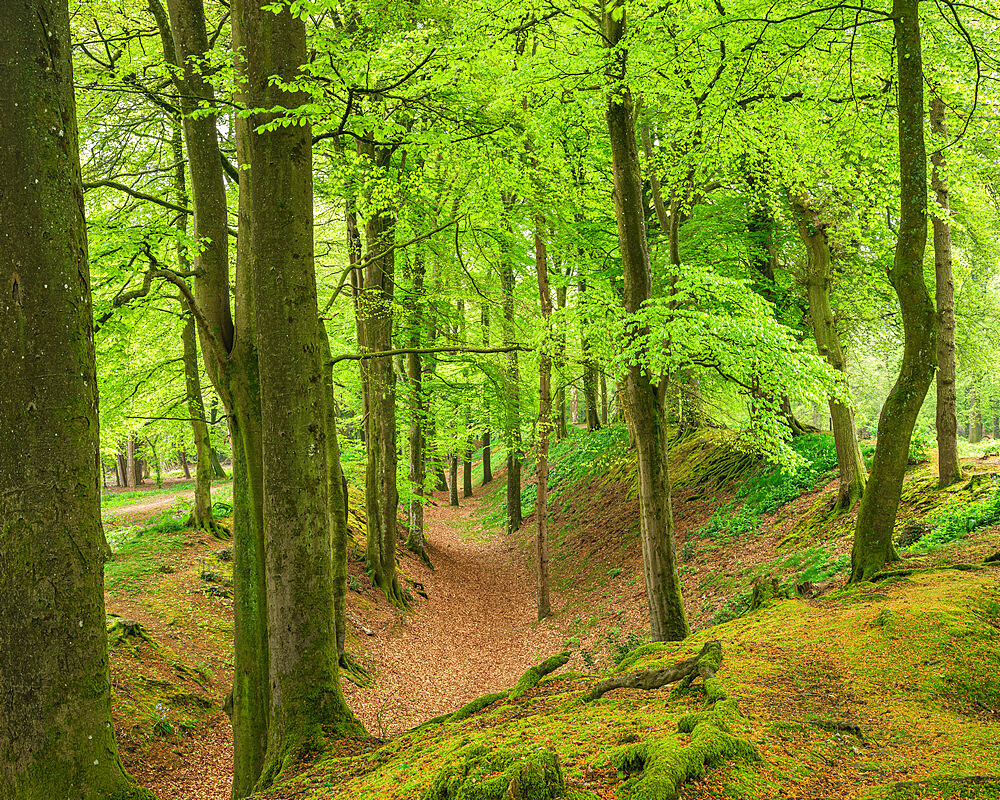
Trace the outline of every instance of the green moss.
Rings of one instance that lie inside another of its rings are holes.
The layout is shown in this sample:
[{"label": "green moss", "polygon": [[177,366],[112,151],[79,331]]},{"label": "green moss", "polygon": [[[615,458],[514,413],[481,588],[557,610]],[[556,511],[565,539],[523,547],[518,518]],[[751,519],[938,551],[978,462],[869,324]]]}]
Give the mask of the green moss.
[{"label": "green moss", "polygon": [[454,760],[439,771],[429,787],[422,795],[422,800],[549,800],[565,797],[565,783],[556,752],[544,749],[490,749],[481,745],[472,745],[459,752]]},{"label": "green moss", "polygon": [[993,800],[1000,798],[1000,777],[968,777],[964,778],[940,778],[923,781],[902,782],[881,787],[864,795],[864,800]]},{"label": "green moss", "polygon": [[508,697],[508,692],[503,691],[486,694],[474,700],[462,707],[452,714],[448,715],[444,715],[438,719],[442,721],[446,720],[454,722],[461,721],[475,714],[484,708],[498,701]]},{"label": "green moss", "polygon": [[526,670],[510,694],[509,699],[516,700],[522,697],[527,692],[537,686],[542,677],[552,672],[567,663],[570,657],[570,653],[565,651],[547,659],[539,664]]}]

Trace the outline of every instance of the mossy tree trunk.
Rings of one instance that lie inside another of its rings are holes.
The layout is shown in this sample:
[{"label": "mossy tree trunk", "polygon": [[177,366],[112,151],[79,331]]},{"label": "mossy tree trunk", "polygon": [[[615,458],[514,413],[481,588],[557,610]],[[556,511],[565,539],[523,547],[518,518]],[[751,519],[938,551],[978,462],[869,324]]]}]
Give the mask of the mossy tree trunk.
[{"label": "mossy tree trunk", "polygon": [[101,523],[97,386],[90,281],[73,90],[69,12],[66,0],[13,0],[6,7],[0,31],[0,80],[6,101],[0,146],[0,355],[4,376],[0,399],[0,687],[0,796],[7,800],[110,800],[121,797],[153,799],[151,793],[137,788],[122,768],[112,727],[103,577],[106,546]]},{"label": "mossy tree trunk", "polygon": [[893,533],[913,428],[936,367],[936,313],[923,278],[923,263],[927,234],[927,174],[924,132],[923,81],[918,0],[894,0],[892,12],[897,54],[901,210],[894,261],[888,276],[899,300],[904,336],[904,351],[898,377],[886,400],[879,418],[876,450],[867,488],[860,503],[852,553],[851,582],[867,580],[898,557],[893,542]]},{"label": "mossy tree trunk", "polygon": [[[938,480],[940,488],[950,485],[962,478],[958,447],[957,392],[956,377],[954,285],[952,259],[951,213],[946,159],[942,147],[937,147],[931,156],[932,168],[931,185],[936,197],[938,207],[932,216],[937,316],[936,431],[938,450]],[[929,111],[931,132],[939,140],[946,140],[945,107],[941,98],[935,94],[930,99]]]},{"label": "mossy tree trunk", "polygon": [[[642,552],[653,641],[681,640],[688,634],[675,553],[671,490],[668,467],[668,432],[661,389],[657,387],[648,371],[639,365],[631,365],[623,377],[619,395],[636,442],[638,466]],[[629,314],[635,314],[651,296],[652,282],[646,230],[640,165],[636,137],[633,99],[626,80],[628,52],[621,44],[626,34],[626,9],[620,0],[609,5],[603,17],[604,41],[610,51],[605,76],[610,92],[605,113],[611,147],[616,215],[624,279],[623,305]]]},{"label": "mossy tree trunk", "polygon": [[[840,375],[846,388],[846,362],[830,301],[833,260],[826,232],[826,225],[805,197],[792,196],[791,204],[799,235],[806,248],[808,259],[805,280],[810,318],[818,351]],[[867,472],[858,441],[853,409],[846,403],[834,397],[829,397],[829,407],[838,460],[839,478],[838,506],[843,509],[850,509],[863,495],[867,481]]]},{"label": "mossy tree trunk", "polygon": [[[325,388],[325,350],[320,339],[313,254],[312,134],[308,123],[260,131],[274,117],[265,111],[251,115],[250,169],[253,180],[250,209],[253,244],[251,271],[254,292],[262,420],[263,486],[270,698],[266,754],[258,788],[268,788],[302,752],[317,748],[330,732],[350,733],[360,730],[341,693],[337,636],[331,510],[339,514],[344,507],[341,497],[328,506],[331,483],[341,483],[328,468],[337,443],[328,439],[329,410]],[[262,9],[263,0],[257,0],[255,35],[246,39],[247,91],[250,108],[298,107],[306,96],[287,92],[273,83],[272,76],[292,82],[307,59],[305,22],[286,10],[276,14]]]},{"label": "mossy tree trunk", "polygon": [[535,221],[534,242],[536,271],[543,325],[543,337],[539,353],[539,404],[536,479],[536,521],[537,617],[539,621],[551,616],[547,488],[549,473],[549,444],[552,427],[552,395],[551,391],[552,361],[549,349],[552,344],[552,303],[549,282],[545,238],[545,222],[543,214],[537,214]]}]

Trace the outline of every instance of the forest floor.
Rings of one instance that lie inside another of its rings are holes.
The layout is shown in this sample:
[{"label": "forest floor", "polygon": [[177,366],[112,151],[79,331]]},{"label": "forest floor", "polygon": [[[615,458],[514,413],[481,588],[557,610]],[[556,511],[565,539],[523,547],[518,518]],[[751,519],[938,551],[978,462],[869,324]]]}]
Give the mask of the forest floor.
[{"label": "forest floor", "polygon": [[[348,605],[349,647],[375,678],[364,686],[343,682],[350,707],[373,736],[386,739],[484,694],[511,686],[526,669],[562,647],[566,637],[554,621],[536,622],[534,579],[528,556],[515,541],[496,531],[485,531],[479,521],[484,494],[493,487],[477,487],[474,497],[462,499],[460,508],[449,507],[446,493],[435,494],[425,511],[427,550],[433,569],[402,549],[400,575],[403,587],[423,590],[428,598],[416,597],[411,611],[397,610],[381,600],[364,575],[362,565],[353,561]],[[197,531],[181,530],[179,546],[157,553],[157,568],[137,586],[130,583],[118,590],[111,579],[106,598],[108,613],[141,623],[155,643],[170,650],[166,655],[148,647],[134,654],[112,649],[113,682],[118,694],[135,701],[134,706],[122,706],[116,722],[126,767],[161,800],[226,800],[231,787],[232,730],[221,707],[232,681],[231,599],[205,595],[204,568],[227,574],[217,557],[232,545]],[[114,508],[111,524],[139,525],[192,496],[191,490],[180,489]],[[154,719],[147,730],[122,724],[143,702],[157,709],[163,720]],[[184,665],[200,665],[207,677],[201,685],[178,679]],[[169,679],[185,690],[164,688]],[[204,706],[197,715],[184,707]],[[165,697],[148,697],[159,689]],[[185,700],[184,691],[197,697]]]}]

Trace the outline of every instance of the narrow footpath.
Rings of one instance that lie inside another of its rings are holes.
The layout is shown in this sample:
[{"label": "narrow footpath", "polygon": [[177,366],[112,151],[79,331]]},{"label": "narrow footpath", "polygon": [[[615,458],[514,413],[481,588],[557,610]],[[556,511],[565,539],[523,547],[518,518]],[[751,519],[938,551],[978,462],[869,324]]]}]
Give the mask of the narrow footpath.
[{"label": "narrow footpath", "polygon": [[460,508],[448,506],[447,493],[437,493],[425,511],[427,550],[434,570],[410,558],[402,563],[411,578],[423,584],[429,598],[418,598],[414,612],[390,614],[367,640],[367,652],[378,668],[374,685],[361,689],[345,684],[349,702],[371,734],[385,739],[488,693],[511,687],[526,669],[562,648],[565,638],[551,621],[537,622],[534,570],[525,553],[499,531],[483,532],[477,520],[486,490],[477,486],[474,498],[462,498]]}]

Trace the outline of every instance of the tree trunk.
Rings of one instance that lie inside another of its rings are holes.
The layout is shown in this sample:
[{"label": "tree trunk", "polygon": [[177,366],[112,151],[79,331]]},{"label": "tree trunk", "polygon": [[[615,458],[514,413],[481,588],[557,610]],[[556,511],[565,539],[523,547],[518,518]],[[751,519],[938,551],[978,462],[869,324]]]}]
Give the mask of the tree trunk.
[{"label": "tree trunk", "polygon": [[129,434],[126,444],[126,473],[127,483],[130,488],[136,488],[142,484],[142,470],[140,460],[136,458],[136,440],[134,434]]},{"label": "tree trunk", "polygon": [[537,483],[536,506],[537,615],[539,622],[551,615],[549,563],[547,488],[549,472],[549,442],[552,425],[551,390],[551,357],[548,351],[552,337],[552,306],[546,253],[544,216],[537,214],[535,221],[534,239],[536,270],[544,332],[539,354],[539,381],[540,393],[536,479]]},{"label": "tree trunk", "polygon": [[[800,237],[807,250],[808,260],[806,283],[809,312],[818,352],[840,375],[845,388],[847,383],[846,363],[830,302],[830,288],[833,264],[825,225],[816,210],[810,207],[806,199],[801,197],[792,197],[791,204]],[[847,404],[830,396],[829,405],[839,469],[839,508],[847,510],[863,495],[867,479],[867,472],[858,442],[853,409]]]},{"label": "tree trunk", "polygon": [[886,400],[879,418],[876,450],[867,488],[860,504],[852,554],[851,582],[867,580],[898,558],[893,542],[893,531],[907,462],[911,434],[936,366],[935,343],[936,314],[923,279],[923,260],[927,235],[927,176],[923,124],[923,85],[918,0],[893,0],[893,19],[897,52],[901,211],[894,262],[888,276],[899,299],[904,335],[904,351],[899,375]]},{"label": "tree trunk", "polygon": [[[409,518],[407,548],[427,562],[424,529],[424,508],[426,489],[426,454],[425,435],[429,406],[429,401],[423,380],[424,368],[419,353],[413,352],[407,354],[407,374],[410,385],[411,422],[408,439],[409,457],[409,477],[411,496],[409,507]],[[420,348],[423,321],[426,311],[424,301],[424,287],[425,265],[422,251],[418,250],[414,255],[412,273],[412,291],[413,297],[410,321],[410,348]]]},{"label": "tree trunk", "polygon": [[472,473],[472,466],[473,446],[472,439],[468,438],[466,443],[466,447],[463,456],[463,497],[467,498],[473,496]]},{"label": "tree trunk", "polygon": [[[601,428],[598,406],[598,387],[596,366],[590,354],[591,348],[587,332],[590,322],[585,312],[581,312],[581,352],[584,365],[583,383],[586,408],[586,422],[588,432],[592,432]],[[585,279],[581,279],[578,284],[579,300],[582,307],[587,289],[587,283]]]},{"label": "tree trunk", "polygon": [[337,426],[337,414],[330,345],[325,323],[320,318],[319,323],[320,350],[323,364],[325,407],[327,474],[327,509],[332,547],[333,573],[333,592],[336,643],[339,664],[344,665],[346,639],[346,603],[347,581],[348,508],[347,485],[342,469]]},{"label": "tree trunk", "polygon": [[449,465],[449,505],[457,507],[459,505],[458,482],[458,459],[457,454],[451,454],[448,459]]},{"label": "tree trunk", "polygon": [[[367,455],[366,482],[367,544],[367,566],[377,584],[394,604],[404,604],[404,599],[397,580],[395,549],[398,491],[396,481],[397,457],[395,403],[395,374],[391,356],[368,359],[368,414],[366,431]],[[394,237],[394,220],[389,214],[375,214],[367,221],[368,259],[363,293],[364,329],[367,352],[377,352],[391,349],[392,309],[394,286],[394,255],[391,249]]]},{"label": "tree trunk", "polygon": [[183,471],[184,476],[186,480],[191,480],[191,475],[189,461],[185,450],[180,450],[178,453],[178,458]]},{"label": "tree trunk", "polygon": [[[211,457],[212,451],[205,411],[200,378],[196,324],[182,292],[178,298],[181,305],[186,311],[182,339],[187,404],[197,456],[194,504],[188,523],[197,529],[218,532],[212,513],[211,484],[213,468]],[[172,149],[175,161],[174,182],[178,205],[183,207],[188,204],[182,134],[178,126],[172,139]],[[184,248],[179,245],[177,249],[179,271],[185,273],[191,269]],[[179,213],[175,224],[183,238],[187,232],[187,216]],[[184,462],[185,476],[190,478],[186,455]],[[164,50],[169,50],[164,40]]]},{"label": "tree trunk", "polygon": [[[642,549],[653,641],[682,640],[688,632],[676,563],[670,482],[668,468],[668,435],[662,399],[648,371],[634,364],[625,372],[620,393],[627,421],[634,434],[637,448]],[[614,2],[603,17],[604,40],[610,51],[605,76],[612,89],[606,108],[606,118],[611,146],[615,205],[624,280],[623,300],[626,312],[634,315],[651,296],[652,282],[646,231],[640,165],[636,143],[633,99],[626,82],[628,50],[621,46],[626,27],[626,10],[622,2]]]},{"label": "tree trunk", "polygon": [[[946,173],[947,166],[943,149],[938,148],[931,155],[932,168],[931,185],[936,196],[938,207],[932,217],[935,264],[937,320],[936,427],[938,450],[938,481],[940,488],[950,485],[963,478],[958,451],[957,389],[956,383],[954,285],[952,267],[952,246],[949,189]],[[935,94],[930,101],[930,127],[934,137],[943,140],[947,138],[944,102]]]},{"label": "tree trunk", "polygon": [[128,473],[125,455],[120,452],[116,454],[116,475],[117,485],[120,487],[127,488],[129,483],[128,478]]},{"label": "tree trunk", "polygon": [[[507,389],[508,395],[505,405],[505,432],[507,454],[506,463],[506,507],[507,529],[509,534],[520,529],[522,522],[521,489],[521,449],[518,354],[516,350],[511,350],[507,355]],[[500,273],[503,302],[503,342],[505,347],[512,347],[516,342],[514,293],[515,281],[512,253],[504,252]],[[509,236],[513,236],[512,224],[509,217],[512,212],[513,200],[506,197],[505,202],[507,217],[506,223]]]},{"label": "tree trunk", "polygon": [[[270,697],[266,755],[257,789],[268,788],[301,751],[326,735],[358,732],[359,728],[341,692],[336,628],[335,589],[329,494],[331,482],[327,453],[337,445],[327,441],[328,411],[313,259],[312,132],[308,123],[261,132],[254,130],[274,118],[267,112],[251,117],[250,165],[253,182],[250,205],[253,240],[252,280],[254,291],[262,421],[263,485]],[[257,34],[245,40],[250,108],[298,107],[306,96],[287,92],[274,84],[272,76],[292,82],[307,59],[305,23],[286,10],[276,14],[256,6]],[[332,504],[342,509],[341,497]]]},{"label": "tree trunk", "polygon": [[102,800],[116,796],[152,800],[153,794],[136,786],[123,770],[112,728],[103,578],[106,549],[100,514],[98,403],[90,282],[73,90],[69,14],[66,0],[16,0],[7,4],[0,33],[0,78],[5,100],[3,135],[0,139],[0,358],[4,376],[0,399],[0,681],[0,796],[7,800]]},{"label": "tree trunk", "polygon": [[[489,405],[484,396],[484,405],[487,415],[487,426],[483,433],[482,464],[483,469],[482,478],[482,485],[484,486],[492,482],[493,478],[491,461],[492,451],[491,431],[489,427]],[[489,324],[490,320],[488,304],[483,301],[481,318],[483,333],[483,342],[485,348],[490,346]]]},{"label": "tree trunk", "polygon": [[568,424],[566,412],[566,355],[567,343],[565,310],[567,306],[568,287],[564,284],[556,287],[556,305],[560,313],[559,318],[559,328],[556,343],[555,369],[558,376],[558,381],[554,399],[555,409],[555,435],[558,442],[568,437]]},{"label": "tree trunk", "polygon": [[601,413],[602,423],[606,427],[609,423],[609,409],[607,383],[605,372],[601,371],[600,376]]},{"label": "tree trunk", "polygon": [[984,431],[983,418],[980,399],[977,384],[974,380],[969,389],[969,432],[968,439],[971,444],[976,444],[982,441]]}]

